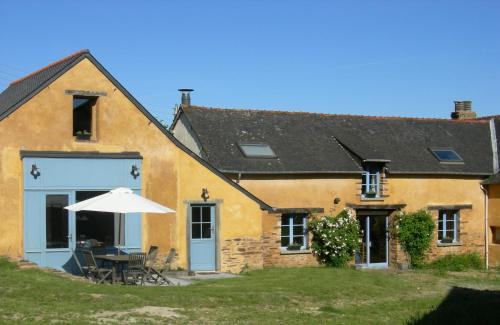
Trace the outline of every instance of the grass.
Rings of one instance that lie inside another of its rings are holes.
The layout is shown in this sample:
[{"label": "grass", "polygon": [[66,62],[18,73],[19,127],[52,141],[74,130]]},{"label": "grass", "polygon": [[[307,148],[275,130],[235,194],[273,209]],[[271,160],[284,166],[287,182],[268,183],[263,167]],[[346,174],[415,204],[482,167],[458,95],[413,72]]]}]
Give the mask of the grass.
[{"label": "grass", "polygon": [[435,260],[423,267],[426,268],[438,270],[443,271],[455,271],[476,270],[480,270],[484,268],[484,262],[482,258],[479,254],[475,253],[470,253],[466,254],[450,254]]},{"label": "grass", "polygon": [[364,271],[348,269],[314,268],[267,269],[249,272],[240,278],[219,280],[202,281],[186,287],[151,287],[108,285],[98,285],[72,280],[36,269],[20,270],[12,263],[0,258],[0,323],[61,323],[82,324],[95,323],[99,319],[112,323],[135,322],[141,324],[155,323],[263,324],[285,323],[290,324],[375,324],[388,323],[393,324],[446,322],[465,323],[472,315],[476,321],[482,323],[499,319],[500,311],[490,304],[500,305],[500,273],[479,271],[458,273],[438,273],[426,270],[398,272],[394,271]]}]

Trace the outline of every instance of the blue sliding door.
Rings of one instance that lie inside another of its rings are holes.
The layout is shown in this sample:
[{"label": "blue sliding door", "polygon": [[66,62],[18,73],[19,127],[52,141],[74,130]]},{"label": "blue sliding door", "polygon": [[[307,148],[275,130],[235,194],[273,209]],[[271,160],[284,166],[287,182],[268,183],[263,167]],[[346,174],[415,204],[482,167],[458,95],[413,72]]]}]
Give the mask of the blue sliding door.
[{"label": "blue sliding door", "polygon": [[132,166],[136,166],[140,171],[141,159],[99,159],[77,158],[41,158],[29,157],[23,159],[24,177],[24,254],[26,259],[45,267],[50,267],[71,272],[77,271],[75,262],[72,253],[80,248],[98,247],[108,251],[118,246],[125,251],[141,251],[141,214],[127,214],[123,223],[125,237],[121,242],[117,242],[117,233],[116,229],[120,220],[114,214],[94,212],[74,212],[68,211],[63,207],[103,193],[117,187],[129,187],[139,195],[141,191],[141,178],[130,173]]}]

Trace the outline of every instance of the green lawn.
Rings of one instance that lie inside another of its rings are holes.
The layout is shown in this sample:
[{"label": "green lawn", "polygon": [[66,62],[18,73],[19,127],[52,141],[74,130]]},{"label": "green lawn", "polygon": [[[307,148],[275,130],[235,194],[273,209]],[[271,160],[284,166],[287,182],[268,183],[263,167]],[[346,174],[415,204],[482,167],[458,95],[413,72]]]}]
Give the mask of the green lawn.
[{"label": "green lawn", "polygon": [[68,279],[34,269],[20,270],[4,259],[0,259],[0,322],[9,324],[38,322],[45,323],[65,323],[80,324],[101,322],[114,323],[157,323],[266,324],[280,323],[284,324],[367,323],[455,323],[484,322],[500,323],[500,275],[499,271],[464,273],[439,273],[428,270],[399,272],[391,271],[365,271],[324,268],[268,269],[249,272],[240,278],[204,281],[185,287],[150,287],[111,285],[96,285]]}]

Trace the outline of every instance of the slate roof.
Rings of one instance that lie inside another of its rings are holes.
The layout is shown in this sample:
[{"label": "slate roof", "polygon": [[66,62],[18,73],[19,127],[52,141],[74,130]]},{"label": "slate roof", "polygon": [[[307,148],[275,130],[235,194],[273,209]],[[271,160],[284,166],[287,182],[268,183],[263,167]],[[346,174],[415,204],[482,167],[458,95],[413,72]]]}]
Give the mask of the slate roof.
[{"label": "slate roof", "polygon": [[[180,149],[204,166],[228,184],[248,197],[259,205],[261,209],[272,211],[273,208],[248,191],[237,184],[227,177],[211,164],[194,153],[178,140],[140,103],[106,70],[88,50],[81,50],[49,65],[22,78],[12,82],[7,89],[0,93],[0,122],[30,99],[79,62],[85,58],[91,61],[136,107],[168,138]],[[63,154],[59,152],[58,155]]]},{"label": "slate roof", "polygon": [[[338,115],[257,110],[246,110],[224,109],[192,106],[181,109],[180,114],[184,114],[202,147],[202,156],[223,172],[262,173],[361,173],[363,160],[387,160],[388,173],[425,174],[492,175],[492,148],[488,120],[458,120]],[[245,158],[238,148],[237,143],[268,143],[277,155],[279,159],[265,159]],[[452,148],[464,159],[464,164],[448,164],[440,163],[428,148]]]},{"label": "slate roof", "polygon": [[65,71],[66,68],[81,60],[86,54],[90,54],[88,50],[81,50],[62,59],[46,67],[32,73],[20,79],[13,81],[0,95],[0,121],[39,91],[49,84]]}]

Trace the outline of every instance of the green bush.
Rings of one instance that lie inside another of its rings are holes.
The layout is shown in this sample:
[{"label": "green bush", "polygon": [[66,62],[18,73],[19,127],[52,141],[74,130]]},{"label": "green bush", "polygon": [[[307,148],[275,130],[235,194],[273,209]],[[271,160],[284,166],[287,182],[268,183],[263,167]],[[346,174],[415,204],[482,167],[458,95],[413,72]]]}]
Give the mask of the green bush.
[{"label": "green bush", "polygon": [[484,261],[482,257],[477,253],[467,253],[465,254],[449,254],[435,260],[425,265],[425,268],[434,269],[444,271],[453,271],[478,270],[484,269]]},{"label": "green bush", "polygon": [[425,257],[425,253],[429,250],[433,237],[435,225],[431,215],[423,209],[415,212],[401,215],[394,219],[392,227],[392,234],[399,242],[409,258],[410,264],[413,267],[418,267],[422,265]]},{"label": "green bush", "polygon": [[344,210],[335,217],[329,216],[324,216],[316,220],[310,221],[308,227],[313,235],[312,242],[312,250],[320,263],[335,267],[341,267],[346,266],[348,262],[354,258],[355,253],[359,248],[360,236],[359,227],[359,223],[355,216],[354,210]]}]

